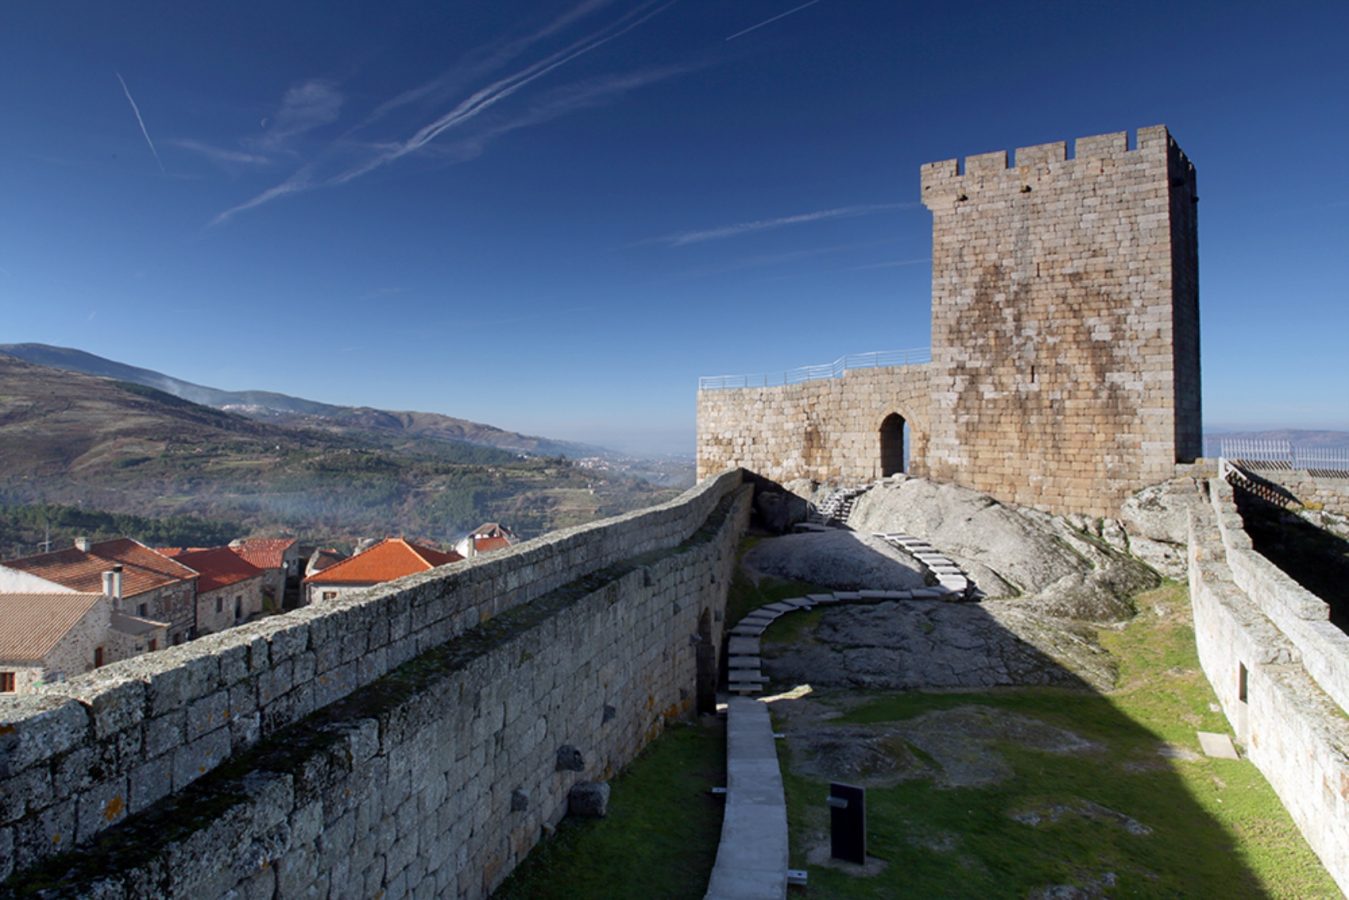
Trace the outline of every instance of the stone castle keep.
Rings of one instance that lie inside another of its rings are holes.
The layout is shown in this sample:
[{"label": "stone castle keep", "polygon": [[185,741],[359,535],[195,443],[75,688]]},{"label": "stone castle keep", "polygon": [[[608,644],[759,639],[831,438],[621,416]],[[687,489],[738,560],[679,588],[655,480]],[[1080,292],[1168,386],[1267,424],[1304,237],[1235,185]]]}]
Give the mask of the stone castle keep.
[{"label": "stone castle keep", "polygon": [[699,390],[697,450],[699,478],[738,466],[780,482],[794,479],[861,484],[903,469],[903,425],[910,431],[909,472],[961,484],[1009,501],[1058,513],[1113,515],[1129,494],[1172,476],[1176,465],[1202,455],[1195,170],[1164,126],[1139,129],[1134,150],[1125,132],[1078,139],[1070,160],[1065,141],[1017,149],[1011,163],[1005,150],[922,166],[921,198],[933,217],[931,363],[845,371],[842,377],[762,388]]}]

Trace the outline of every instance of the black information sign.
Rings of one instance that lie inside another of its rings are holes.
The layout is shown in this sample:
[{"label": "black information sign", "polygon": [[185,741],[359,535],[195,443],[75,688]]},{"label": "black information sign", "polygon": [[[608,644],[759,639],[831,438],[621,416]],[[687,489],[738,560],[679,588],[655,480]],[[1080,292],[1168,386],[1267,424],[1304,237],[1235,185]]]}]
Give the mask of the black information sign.
[{"label": "black information sign", "polygon": [[830,810],[831,840],[831,857],[862,865],[866,864],[866,834],[865,789],[857,786],[831,782],[828,803]]}]

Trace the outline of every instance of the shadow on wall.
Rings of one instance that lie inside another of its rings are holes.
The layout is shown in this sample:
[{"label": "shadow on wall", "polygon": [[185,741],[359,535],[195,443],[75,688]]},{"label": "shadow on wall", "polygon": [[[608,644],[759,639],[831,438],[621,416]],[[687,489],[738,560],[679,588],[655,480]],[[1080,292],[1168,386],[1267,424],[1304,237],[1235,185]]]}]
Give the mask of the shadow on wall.
[{"label": "shadow on wall", "polygon": [[1330,608],[1330,621],[1342,631],[1349,633],[1349,542],[1308,522],[1296,514],[1249,491],[1239,489],[1234,491],[1237,507],[1254,549],[1304,588],[1326,602]]},{"label": "shadow on wall", "polygon": [[[1268,896],[1225,824],[1210,816],[1178,766],[1213,764],[1197,761],[1195,730],[1227,731],[1221,716],[1207,709],[1207,690],[1186,628],[1177,627],[1165,645],[1147,651],[1166,655],[1171,679],[1179,651],[1196,692],[1188,699],[1165,685],[1130,684],[1123,692],[1107,693],[1116,675],[1078,625],[1038,614],[1022,600],[974,603],[912,600],[830,606],[788,614],[764,637],[764,671],[772,680],[765,693],[789,693],[771,705],[791,751],[784,758],[795,863],[805,862],[817,837],[827,847],[827,827],[821,811],[829,780],[866,785],[871,854],[885,860],[882,872],[864,880],[811,860],[811,889],[827,896],[1022,896],[1074,886],[1076,897],[1112,893],[1178,896]],[[859,543],[857,569],[907,568]],[[860,585],[818,570],[810,580],[843,591]],[[1222,778],[1261,778],[1248,763],[1231,763],[1241,771]]]}]

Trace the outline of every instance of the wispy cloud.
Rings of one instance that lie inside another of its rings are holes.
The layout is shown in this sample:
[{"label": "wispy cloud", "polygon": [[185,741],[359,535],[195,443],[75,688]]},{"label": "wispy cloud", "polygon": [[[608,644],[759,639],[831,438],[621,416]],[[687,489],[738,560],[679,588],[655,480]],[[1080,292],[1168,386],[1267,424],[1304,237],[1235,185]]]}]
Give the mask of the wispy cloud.
[{"label": "wispy cloud", "polygon": [[188,139],[174,139],[167,142],[173,146],[200,154],[213,162],[224,165],[267,166],[275,161],[267,155],[213,146],[204,142]]},{"label": "wispy cloud", "polygon": [[893,268],[899,268],[930,263],[930,257],[891,260],[849,267],[847,271],[860,271]]},{"label": "wispy cloud", "polygon": [[270,150],[289,150],[292,141],[312,130],[335,121],[339,116],[344,100],[343,94],[329,81],[322,79],[313,79],[291,86],[283,97],[280,107],[274,115],[264,120],[265,134],[255,142],[261,147]]},{"label": "wispy cloud", "polygon": [[146,142],[161,172],[165,174],[165,169],[146,127],[138,107],[127,86],[125,81],[119,72],[114,72],[131,107]]},{"label": "wispy cloud", "polygon": [[224,223],[237,214],[262,205],[278,198],[310,189],[312,185],[310,170],[306,167],[293,174],[285,181],[268,189],[244,202],[222,212],[215,217],[208,223],[208,227],[213,227]]},{"label": "wispy cloud", "polygon": [[[403,158],[431,148],[437,141],[440,158],[458,162],[477,156],[490,141],[512,131],[546,122],[580,109],[601,104],[644,85],[688,71],[692,66],[655,68],[597,78],[553,90],[523,110],[506,117],[485,114],[545,76],[619,38],[668,9],[678,0],[649,0],[592,33],[475,90],[403,138],[379,141],[355,140],[351,137],[396,108],[443,97],[448,86],[464,76],[464,66],[385,102],[343,139],[332,143],[321,154],[284,181],[217,215],[210,224],[218,225],[241,213],[291,194],[347,184]],[[282,109],[291,111],[284,123],[280,112],[269,133],[291,136],[334,119],[341,105],[340,94],[323,82],[308,82],[308,90],[288,97]],[[614,0],[586,0],[529,35],[484,54],[466,69],[481,79],[572,24],[611,4]],[[446,145],[450,134],[459,139]]]},{"label": "wispy cloud", "polygon": [[368,160],[336,176],[331,183],[344,184],[420,149],[446,132],[463,126],[490,108],[513,95],[531,83],[558,68],[597,49],[637,27],[672,5],[675,0],[670,1],[653,10],[651,3],[647,3],[597,32],[475,92],[446,113],[420,128],[406,140],[399,142]]},{"label": "wispy cloud", "polygon": [[808,0],[810,1],[787,11],[779,14],[733,34],[725,38],[726,43],[757,30],[763,27],[795,13],[817,4],[821,0]]},{"label": "wispy cloud", "polygon": [[916,207],[916,203],[890,203],[858,205],[822,210],[774,218],[748,221],[706,229],[675,233],[652,239],[641,243],[659,243],[674,247],[732,238],[763,231],[803,224],[863,216],[883,212]]},{"label": "wispy cloud", "polygon": [[674,282],[732,273],[746,270],[764,268],[778,268],[790,263],[819,257],[871,249],[896,243],[894,238],[888,239],[806,247],[777,253],[757,255],[735,258],[687,270],[673,277]]}]

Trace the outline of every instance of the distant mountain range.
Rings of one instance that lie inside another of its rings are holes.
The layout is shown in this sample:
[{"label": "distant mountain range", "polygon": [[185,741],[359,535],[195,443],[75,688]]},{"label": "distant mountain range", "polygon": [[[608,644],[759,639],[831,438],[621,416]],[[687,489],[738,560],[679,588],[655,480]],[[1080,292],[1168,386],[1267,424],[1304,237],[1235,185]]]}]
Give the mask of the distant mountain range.
[{"label": "distant mountain range", "polygon": [[0,353],[0,507],[56,504],[163,519],[188,515],[240,523],[250,531],[282,530],[319,540],[343,541],[398,533],[450,542],[482,521],[503,521],[525,537],[660,502],[676,492],[635,478],[628,469],[595,470],[553,456],[562,445],[445,417],[334,407],[332,416],[294,412],[247,416],[238,411],[200,404],[144,383],[185,385],[162,375],[67,351],[102,374],[88,375]]},{"label": "distant mountain range", "polygon": [[371,431],[456,441],[543,456],[596,457],[612,458],[622,456],[605,448],[515,433],[492,426],[440,414],[333,405],[269,391],[227,391],[188,382],[168,375],[100,357],[80,350],[37,343],[0,344],[0,352],[34,364],[146,386],[194,403],[233,413],[258,421],[340,431]]}]

